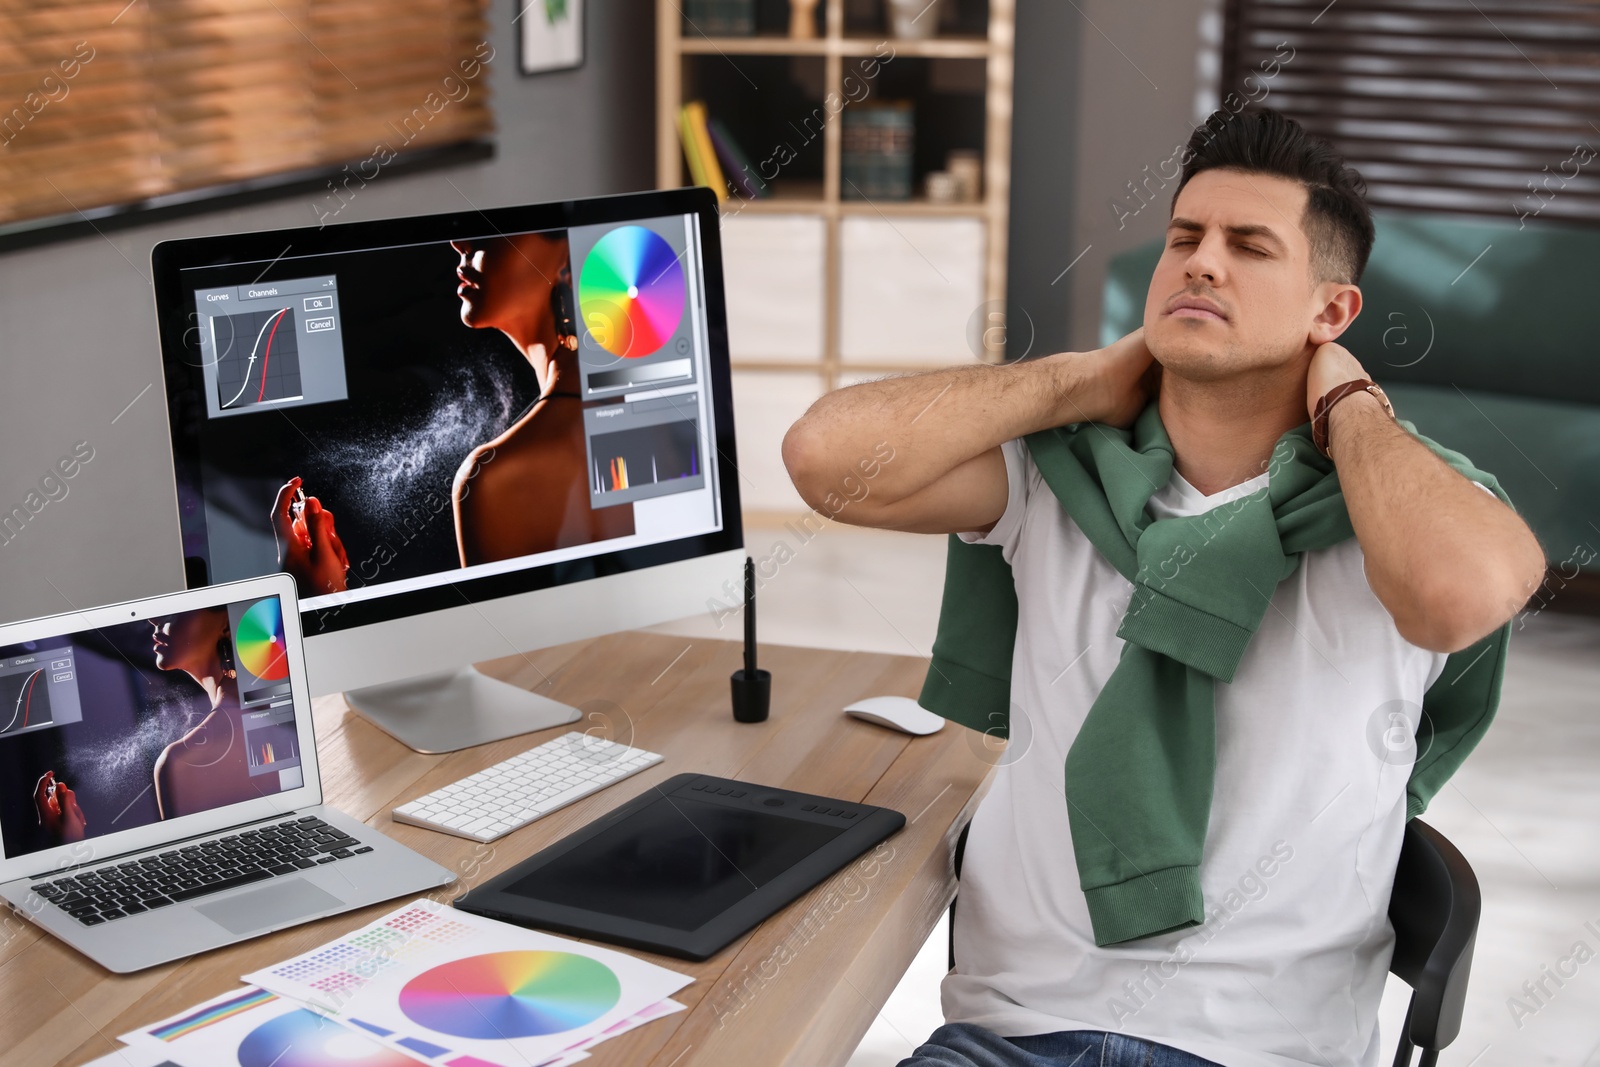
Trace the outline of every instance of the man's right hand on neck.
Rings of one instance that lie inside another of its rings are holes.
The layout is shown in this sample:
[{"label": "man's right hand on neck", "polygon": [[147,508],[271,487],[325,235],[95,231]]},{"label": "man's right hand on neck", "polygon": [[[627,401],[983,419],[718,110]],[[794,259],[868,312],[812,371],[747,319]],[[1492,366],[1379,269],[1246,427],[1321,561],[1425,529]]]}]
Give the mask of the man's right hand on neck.
[{"label": "man's right hand on neck", "polygon": [[1080,422],[1099,421],[1126,428],[1147,405],[1161,370],[1144,344],[1142,327],[1107,348],[1084,353],[1064,353],[1002,366],[964,366],[864,383],[826,394],[788,431],[783,443],[783,460],[805,503],[844,523],[933,534],[988,529],[1004,511],[1009,492],[1001,444],[1037,431]]}]

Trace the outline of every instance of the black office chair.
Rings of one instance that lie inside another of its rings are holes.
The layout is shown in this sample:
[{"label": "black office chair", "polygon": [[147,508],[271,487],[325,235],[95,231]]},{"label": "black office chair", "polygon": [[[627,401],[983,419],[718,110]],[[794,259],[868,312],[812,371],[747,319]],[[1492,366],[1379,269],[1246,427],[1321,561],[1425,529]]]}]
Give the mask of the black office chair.
[{"label": "black office chair", "polygon": [[[1395,1067],[1410,1067],[1414,1047],[1423,1050],[1417,1067],[1435,1067],[1439,1051],[1459,1035],[1481,903],[1479,884],[1468,862],[1444,836],[1415,817],[1408,821],[1394,879],[1388,915],[1396,935],[1390,970],[1413,989],[1394,1062]],[[963,827],[954,848],[954,871],[958,880],[969,827]],[[953,921],[956,902],[952,900],[949,966],[954,969]]]}]

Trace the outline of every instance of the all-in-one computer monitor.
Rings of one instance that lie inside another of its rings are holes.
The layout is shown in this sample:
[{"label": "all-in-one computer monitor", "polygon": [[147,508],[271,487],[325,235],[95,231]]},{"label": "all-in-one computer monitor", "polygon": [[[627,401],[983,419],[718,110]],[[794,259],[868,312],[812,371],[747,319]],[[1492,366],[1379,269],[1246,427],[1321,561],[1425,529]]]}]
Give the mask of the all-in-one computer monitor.
[{"label": "all-in-one computer monitor", "polygon": [[708,189],[688,189],[399,219],[163,242],[152,254],[187,581],[191,587],[285,570],[297,580],[310,682],[315,693],[343,692],[357,712],[417,750],[446,751],[578,719],[578,710],[477,673],[469,663],[687,616],[738,596],[743,550],[716,204]]}]

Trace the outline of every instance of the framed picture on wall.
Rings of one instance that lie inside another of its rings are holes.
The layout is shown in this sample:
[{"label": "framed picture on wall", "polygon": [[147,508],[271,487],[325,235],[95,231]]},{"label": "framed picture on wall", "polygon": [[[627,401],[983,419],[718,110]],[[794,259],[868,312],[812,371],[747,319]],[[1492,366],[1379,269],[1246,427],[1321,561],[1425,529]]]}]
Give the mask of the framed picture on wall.
[{"label": "framed picture on wall", "polygon": [[583,61],[584,0],[514,0],[518,13],[515,20],[520,28],[520,66],[523,76],[579,67]]}]

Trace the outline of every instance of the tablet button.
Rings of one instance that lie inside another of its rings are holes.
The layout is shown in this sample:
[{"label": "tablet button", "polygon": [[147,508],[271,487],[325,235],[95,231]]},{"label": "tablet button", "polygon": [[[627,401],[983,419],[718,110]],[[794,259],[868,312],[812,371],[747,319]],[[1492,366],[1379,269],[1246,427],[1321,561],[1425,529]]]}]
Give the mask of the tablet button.
[{"label": "tablet button", "polygon": [[802,806],[801,810],[806,811],[813,811],[817,810],[817,805],[809,803]]},{"label": "tablet button", "polygon": [[764,805],[766,806],[775,808],[784,806],[785,802],[781,799],[776,797],[770,797],[763,801]]},{"label": "tablet button", "polygon": [[854,819],[858,813],[853,811],[849,811],[844,814],[845,819]]}]

